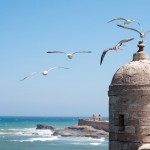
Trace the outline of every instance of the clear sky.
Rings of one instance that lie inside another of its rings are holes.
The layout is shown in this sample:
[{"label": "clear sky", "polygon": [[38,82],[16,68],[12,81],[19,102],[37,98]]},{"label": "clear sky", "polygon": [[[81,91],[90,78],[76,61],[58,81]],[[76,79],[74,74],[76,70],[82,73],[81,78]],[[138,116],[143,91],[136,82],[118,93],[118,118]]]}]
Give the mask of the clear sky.
[{"label": "clear sky", "polygon": [[[138,20],[141,24],[140,28],[135,22],[128,26],[145,31],[150,30],[150,18],[149,14],[150,10],[150,0],[64,0],[0,0],[0,66],[1,70],[0,87],[0,115],[23,116],[92,116],[92,114],[102,114],[102,116],[108,116],[108,101],[109,103],[108,90],[113,76],[117,69],[126,63],[132,60],[133,53],[135,53],[138,49],[137,44],[140,39],[138,33],[117,27],[116,24],[123,24],[123,21],[118,21],[107,23],[110,20],[117,17],[123,17],[129,19],[133,19]],[[107,53],[104,59],[102,66],[99,65],[100,58],[103,51],[105,49],[116,45],[120,40],[135,37],[134,41],[127,43],[123,50],[116,52],[112,51]],[[55,66],[62,66],[71,68],[68,70],[53,70],[46,76],[39,74],[37,74],[21,82],[19,80],[35,71],[40,71]],[[92,54],[76,54],[72,60],[67,59],[66,55],[60,54],[47,54],[46,52],[51,50],[58,50],[68,52],[72,52],[79,50],[92,51]],[[150,34],[147,37],[145,50],[149,53],[150,51]]]}]

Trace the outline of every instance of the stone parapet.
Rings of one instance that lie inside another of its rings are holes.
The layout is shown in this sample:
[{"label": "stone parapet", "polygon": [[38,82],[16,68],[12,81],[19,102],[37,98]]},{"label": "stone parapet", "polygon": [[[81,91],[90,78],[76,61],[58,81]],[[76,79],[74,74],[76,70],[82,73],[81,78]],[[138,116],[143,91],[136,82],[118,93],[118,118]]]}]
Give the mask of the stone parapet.
[{"label": "stone parapet", "polygon": [[79,125],[84,125],[91,126],[96,129],[108,131],[107,132],[109,131],[109,121],[105,121],[103,120],[99,121],[95,121],[86,119],[79,119],[78,124]]}]

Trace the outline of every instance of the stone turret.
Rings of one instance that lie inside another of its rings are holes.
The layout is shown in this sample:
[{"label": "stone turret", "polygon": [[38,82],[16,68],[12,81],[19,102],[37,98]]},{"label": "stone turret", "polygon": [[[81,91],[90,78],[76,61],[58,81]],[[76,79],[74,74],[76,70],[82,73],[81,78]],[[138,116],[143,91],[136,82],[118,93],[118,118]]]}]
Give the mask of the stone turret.
[{"label": "stone turret", "polygon": [[110,86],[109,87],[109,93],[108,91],[109,99],[109,117],[110,123],[109,128],[110,132],[109,139],[109,150],[138,150],[138,148],[144,144],[150,144],[150,62],[148,54],[144,50],[144,44],[140,41],[138,45],[139,49],[133,56],[133,61],[130,62],[121,67],[114,75]]}]

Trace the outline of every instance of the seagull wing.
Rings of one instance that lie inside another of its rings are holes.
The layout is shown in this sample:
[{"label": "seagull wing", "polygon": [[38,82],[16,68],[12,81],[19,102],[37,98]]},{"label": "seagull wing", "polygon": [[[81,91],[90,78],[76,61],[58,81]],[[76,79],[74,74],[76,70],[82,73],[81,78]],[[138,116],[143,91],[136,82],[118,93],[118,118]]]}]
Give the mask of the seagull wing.
[{"label": "seagull wing", "polygon": [[77,53],[93,53],[90,51],[77,51],[73,53],[71,54],[73,55]]},{"label": "seagull wing", "polygon": [[128,42],[132,40],[134,40],[134,38],[127,38],[129,39],[124,39],[120,41],[119,42],[116,46],[116,47],[120,46],[119,47],[124,43]]},{"label": "seagull wing", "polygon": [[136,29],[127,27],[126,26],[118,25],[117,26],[127,29],[132,30],[138,32],[141,36],[141,32]]},{"label": "seagull wing", "polygon": [[143,34],[146,34],[150,32],[150,31],[148,31]]},{"label": "seagull wing", "polygon": [[107,22],[107,23],[117,20],[123,20],[128,21],[124,18],[115,18],[111,20]]},{"label": "seagull wing", "polygon": [[139,25],[141,24],[139,22],[135,20],[130,20],[134,22],[135,22]]},{"label": "seagull wing", "polygon": [[65,52],[59,51],[49,51],[46,53],[62,53],[67,54]]},{"label": "seagull wing", "polygon": [[69,69],[71,68],[61,67],[51,67],[53,68],[49,68],[48,71],[50,71],[56,69]]},{"label": "seagull wing", "polygon": [[58,68],[65,69],[69,69],[71,68],[63,67],[59,67]]},{"label": "seagull wing", "polygon": [[29,75],[20,80],[21,81],[22,81],[35,74],[39,72],[34,72]]},{"label": "seagull wing", "polygon": [[109,48],[105,50],[104,50],[101,56],[100,65],[102,64],[104,57],[109,50],[113,50],[113,48]]}]

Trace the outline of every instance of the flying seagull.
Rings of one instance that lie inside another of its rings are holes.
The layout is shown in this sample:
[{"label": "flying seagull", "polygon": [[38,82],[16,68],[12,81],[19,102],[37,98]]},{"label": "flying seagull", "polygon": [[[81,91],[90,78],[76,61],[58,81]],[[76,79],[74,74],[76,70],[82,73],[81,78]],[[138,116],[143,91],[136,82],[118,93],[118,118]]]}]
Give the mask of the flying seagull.
[{"label": "flying seagull", "polygon": [[107,49],[103,51],[102,56],[101,54],[100,66],[102,64],[104,57],[108,51],[113,50],[117,51],[117,50],[121,49],[120,50],[122,49],[120,47],[125,45],[122,44],[130,41],[135,39],[133,38],[129,38],[127,39],[126,39],[119,41],[117,45],[113,47]]},{"label": "flying seagull", "polygon": [[[116,46],[120,46],[118,47],[122,46],[122,44],[128,42],[132,40],[134,40],[134,38],[127,38],[129,39],[124,39],[119,42]],[[123,46],[124,46],[125,45],[123,45]]]},{"label": "flying seagull", "polygon": [[145,38],[147,33],[149,33],[150,31],[150,30],[146,32],[141,32],[136,29],[127,27],[126,26],[118,25],[117,26],[127,29],[135,31],[139,33],[141,38]]},{"label": "flying seagull", "polygon": [[72,53],[68,53],[60,51],[49,51],[46,53],[61,53],[66,54],[69,59],[72,59],[74,54],[81,53],[91,53],[91,51],[77,51],[71,54]]},{"label": "flying seagull", "polygon": [[106,23],[109,23],[116,20],[124,20],[124,25],[127,24],[131,24],[129,23],[135,22],[139,24],[140,26],[140,23],[135,20],[128,19],[122,18],[115,18],[111,20]]},{"label": "flying seagull", "polygon": [[38,72],[33,72],[29,75],[20,80],[21,81],[22,81],[33,75],[39,73],[43,73],[41,74],[46,76],[49,72],[50,71],[56,69],[69,69],[71,68],[59,67],[53,67],[51,68],[47,69],[49,70],[45,70]]}]

